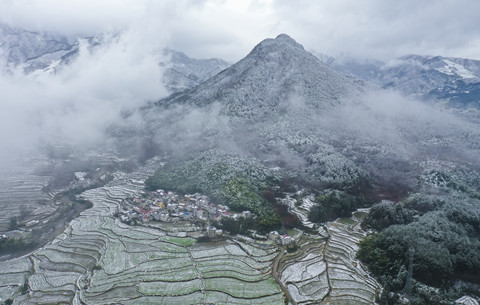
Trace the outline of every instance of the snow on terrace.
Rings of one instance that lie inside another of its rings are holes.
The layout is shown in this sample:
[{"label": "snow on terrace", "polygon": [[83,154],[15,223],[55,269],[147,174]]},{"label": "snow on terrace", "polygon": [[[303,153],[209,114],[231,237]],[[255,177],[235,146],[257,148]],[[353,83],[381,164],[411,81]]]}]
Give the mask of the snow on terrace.
[{"label": "snow on terrace", "polygon": [[[296,304],[372,304],[381,286],[362,268],[360,263],[355,259],[355,255],[358,250],[358,243],[365,234],[357,225],[347,225],[336,221],[327,223],[322,229],[322,233],[325,237],[304,235],[299,242],[299,250],[289,253],[282,258],[279,268],[282,282],[287,288]],[[358,222],[357,218],[351,219]]]},{"label": "snow on terrace", "polygon": [[[67,303],[76,304],[109,304],[113,303],[132,304],[146,303],[173,304],[285,304],[285,296],[272,275],[272,270],[278,270],[278,276],[287,289],[295,304],[314,304],[332,302],[363,304],[373,303],[379,285],[367,275],[355,258],[358,241],[364,236],[357,226],[348,226],[337,222],[327,223],[323,235],[306,235],[299,240],[299,250],[282,255],[275,246],[257,245],[253,242],[229,240],[219,242],[199,243],[194,239],[168,236],[169,232],[162,229],[127,225],[112,216],[128,196],[138,196],[144,186],[131,181],[141,181],[153,173],[154,168],[148,166],[133,173],[123,174],[106,186],[84,192],[82,197],[91,201],[93,206],[71,222],[65,231],[51,243],[28,256],[6,262],[0,269],[0,297],[4,300],[15,296],[15,303],[38,304]],[[305,216],[313,203],[305,199],[298,208]],[[29,289],[28,295],[18,293],[26,281]],[[278,269],[273,268],[278,257]]]},{"label": "snow on terrace", "polygon": [[316,204],[310,199],[312,198],[306,197],[302,198],[302,202],[301,205],[297,206],[295,204],[296,200],[289,195],[288,195],[283,199],[279,199],[279,201],[283,204],[288,206],[289,212],[297,216],[300,221],[301,221],[302,225],[308,228],[313,228],[315,224],[308,220],[308,216],[310,209]]},{"label": "snow on terrace", "polygon": [[[125,198],[141,191],[142,186],[131,181],[145,179],[154,169],[147,167],[135,173],[122,175],[107,186],[83,192],[82,197],[92,202],[93,206],[71,222],[64,232],[49,244],[26,257],[9,261],[2,265],[0,281],[0,297],[4,300],[14,297],[15,303],[38,304],[66,303],[71,304],[110,304],[114,303],[131,304],[147,303],[164,304],[202,304],[206,303],[225,304],[284,304],[284,296],[271,274],[272,262],[276,256],[276,247],[245,246],[231,241],[212,243],[192,244],[191,239],[167,238],[165,231],[139,226],[128,226],[112,216]],[[19,291],[26,281],[30,292],[22,295]]]}]

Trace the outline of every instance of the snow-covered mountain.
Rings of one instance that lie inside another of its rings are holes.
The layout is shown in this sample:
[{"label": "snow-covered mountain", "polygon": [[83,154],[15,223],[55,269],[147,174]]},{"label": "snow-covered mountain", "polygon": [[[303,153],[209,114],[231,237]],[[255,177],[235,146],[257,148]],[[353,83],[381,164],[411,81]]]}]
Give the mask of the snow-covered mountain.
[{"label": "snow-covered mountain", "polygon": [[460,58],[432,56],[408,55],[387,63],[374,60],[359,61],[351,59],[330,60],[330,64],[337,69],[385,88],[390,88],[398,91],[405,95],[428,100],[438,100],[447,102],[449,106],[460,107],[480,107],[480,61]]},{"label": "snow-covered mountain", "polygon": [[222,111],[231,115],[246,117],[257,117],[263,115],[272,115],[282,111],[282,108],[287,107],[288,101],[300,97],[303,103],[311,107],[324,109],[340,103],[341,98],[362,90],[363,82],[355,78],[346,76],[334,70],[327,66],[287,35],[282,34],[274,39],[267,39],[258,44],[246,57],[227,69],[200,85],[187,92],[168,98],[160,103],[174,103],[182,101],[197,105],[208,105],[216,102],[222,105]]},{"label": "snow-covered mountain", "polygon": [[24,65],[24,71],[29,72],[47,68],[56,62],[61,60],[62,56],[72,51],[74,44],[69,41],[67,37],[51,33],[43,32],[37,32],[29,31],[17,28],[13,28],[4,24],[0,24],[0,53],[3,58],[4,63],[16,66],[19,65]]},{"label": "snow-covered mountain", "polygon": [[[30,31],[18,28],[13,28],[4,24],[0,24],[0,58],[3,59],[0,63],[16,67],[21,66],[26,73],[54,73],[63,66],[71,64],[78,57],[80,45],[79,41],[80,39],[87,43],[89,48],[92,49],[106,44],[104,36],[80,37],[72,39],[53,33],[34,31]],[[230,64],[225,61],[216,58],[206,59],[193,59],[181,52],[169,49],[165,49],[164,54],[164,60],[158,64],[163,68],[166,68],[164,75],[164,82],[167,88],[172,92],[176,92],[194,87],[228,67]]]},{"label": "snow-covered mountain", "polygon": [[[457,147],[450,148],[452,141],[459,141],[458,128],[454,119],[449,126],[440,119],[444,114],[417,104],[404,105],[404,101],[381,90],[377,91],[360,79],[342,74],[322,62],[287,35],[282,34],[274,39],[267,39],[258,44],[245,58],[196,87],[173,95],[157,102],[153,109],[148,109],[146,115],[148,124],[160,146],[177,156],[213,149],[231,150],[254,156],[263,162],[278,164],[313,183],[336,185],[352,184],[370,175],[385,186],[394,180],[397,188],[403,188],[402,183],[411,184],[419,169],[417,162],[428,159],[430,155],[442,151],[443,157],[447,159],[463,150],[465,143],[459,143]],[[471,129],[469,125],[462,135],[470,134]],[[430,113],[429,118],[420,113]]]},{"label": "snow-covered mountain", "polygon": [[[233,209],[252,211],[256,216],[255,221],[266,232],[280,227],[280,213],[273,207],[284,194],[291,208],[304,211],[300,214],[323,226],[317,238],[336,245],[326,220],[350,216],[350,212],[383,199],[393,200],[371,209],[382,227],[395,224],[386,236],[381,231],[369,238],[383,238],[373,247],[386,246],[380,256],[368,256],[381,265],[379,271],[394,270],[384,278],[385,288],[403,290],[407,267],[404,254],[413,249],[415,286],[424,291],[420,282],[436,284],[434,272],[442,275],[442,285],[458,284],[457,279],[478,281],[479,264],[480,184],[480,130],[476,124],[428,104],[405,98],[378,87],[397,88],[406,95],[428,96],[436,88],[451,95],[457,89],[444,89],[456,84],[469,87],[468,94],[475,92],[478,81],[477,63],[441,58],[406,57],[395,63],[386,64],[374,61],[363,63],[342,61],[344,71],[372,82],[378,86],[339,71],[342,65],[327,57],[316,58],[288,35],[263,40],[244,58],[230,67],[220,60],[194,60],[174,51],[167,51],[167,60],[159,68],[167,71],[172,91],[182,90],[156,102],[122,114],[119,126],[108,126],[106,141],[112,148],[110,154],[98,154],[100,161],[115,159],[98,167],[89,161],[89,172],[96,172],[113,163],[104,173],[112,173],[113,180],[104,188],[83,192],[83,197],[101,205],[99,210],[90,209],[80,221],[99,218],[121,225],[122,238],[132,239],[127,228],[136,229],[113,219],[116,204],[140,193],[143,183],[152,190],[163,189],[189,193],[200,192]],[[36,271],[24,285],[29,292],[14,300],[42,299],[49,303],[65,290],[38,287]],[[116,263],[107,257],[95,260],[80,272],[105,270]],[[348,263],[348,269],[364,270],[351,262],[358,247],[351,241],[351,253],[337,260],[338,269]],[[61,64],[69,64],[80,51],[75,45],[60,57]],[[322,302],[307,280],[305,295],[312,295],[312,303]],[[140,162],[152,158],[140,172],[125,173],[136,166],[135,158]],[[57,265],[64,270],[62,260],[52,260],[50,273],[58,277]],[[72,277],[73,297],[85,282]],[[25,192],[24,178],[18,176],[13,183]],[[350,240],[355,228],[350,226],[341,238]],[[62,250],[54,258],[69,256],[69,261],[77,259]],[[95,222],[98,226],[91,230],[101,232],[108,228]],[[107,83],[99,86],[114,90],[118,88]],[[30,262],[22,273],[31,274]],[[99,287],[93,282],[86,286],[91,290]],[[99,302],[106,295],[93,293]],[[327,267],[324,282],[329,285],[329,275]],[[294,253],[285,256],[295,259],[301,257]],[[83,241],[72,238],[72,250],[75,244]],[[254,297],[247,301],[266,303]],[[19,296],[16,288],[8,296]],[[146,180],[156,167],[161,169]],[[315,246],[314,252],[328,253]],[[287,289],[299,291],[295,284]],[[64,235],[73,236],[69,228]],[[89,40],[93,47],[99,41]],[[78,171],[72,166],[72,177]],[[76,221],[80,229],[84,223]],[[430,290],[433,295],[441,290]],[[334,65],[335,69],[321,61]]]},{"label": "snow-covered mountain", "polygon": [[[431,58],[425,61],[415,57],[404,58],[402,62],[389,66],[373,61],[366,64],[349,65],[350,69],[365,78],[380,83],[376,87],[351,76],[347,76],[323,63],[286,34],[275,38],[262,41],[243,59],[205,82],[189,90],[175,94],[144,109],[147,126],[167,159],[167,166],[149,180],[152,190],[162,188],[190,192],[199,191],[221,199],[232,207],[254,211],[260,224],[267,226],[275,212],[261,197],[266,184],[277,190],[290,183],[298,196],[305,190],[320,194],[313,199],[318,203],[308,212],[311,221],[346,216],[353,209],[375,200],[386,199],[403,202],[399,203],[389,202],[377,205],[379,222],[405,226],[392,226],[385,236],[378,232],[381,247],[393,253],[382,257],[386,271],[393,261],[397,269],[382,283],[401,282],[400,275],[406,269],[404,255],[410,248],[415,250],[415,262],[437,267],[439,261],[450,262],[459,257],[470,263],[475,251],[457,256],[458,244],[465,250],[479,244],[477,231],[469,237],[468,229],[456,229],[457,223],[471,227],[467,215],[479,215],[478,194],[480,157],[480,132],[478,125],[430,104],[403,97],[399,94],[380,88],[390,82],[406,95],[426,95],[439,86],[445,87],[453,81],[475,81],[475,62],[462,62],[452,59]],[[436,269],[453,283],[455,273],[479,274],[480,264],[466,267],[460,262],[451,267],[416,268],[415,279],[423,283],[437,285],[436,278],[424,271]],[[451,251],[439,251],[447,248],[438,238],[439,229],[449,245],[451,231],[460,232]],[[406,213],[405,221],[400,211],[410,203],[413,209]],[[447,213],[434,205],[446,206],[451,203],[452,211]],[[392,213],[394,221],[386,221],[388,213]],[[372,255],[373,265],[378,263],[378,256]],[[473,222],[478,227],[478,217],[472,216]],[[373,248],[366,251],[378,252]],[[460,196],[464,203],[454,196]],[[403,244],[402,250],[396,251]]]},{"label": "snow-covered mountain", "polygon": [[174,92],[181,91],[190,88],[192,88],[205,81],[216,74],[230,66],[230,64],[223,60],[217,58],[205,59],[192,59],[182,52],[169,49],[166,49],[164,54],[167,58],[165,65],[167,69],[164,74],[167,88]]}]

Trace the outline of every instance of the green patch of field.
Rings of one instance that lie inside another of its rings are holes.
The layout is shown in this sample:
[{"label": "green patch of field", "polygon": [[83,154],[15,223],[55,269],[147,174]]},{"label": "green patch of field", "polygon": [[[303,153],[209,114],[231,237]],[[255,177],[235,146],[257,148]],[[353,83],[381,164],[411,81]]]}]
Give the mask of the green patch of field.
[{"label": "green patch of field", "polygon": [[138,284],[139,292],[145,295],[168,296],[174,296],[187,295],[197,291],[201,291],[201,280],[195,279],[196,280],[181,282],[164,282],[160,281],[154,282],[143,282]]},{"label": "green patch of field", "polygon": [[182,246],[171,243],[168,243],[160,241],[155,241],[157,242],[152,243],[161,250],[166,252],[175,253],[187,253],[188,251],[187,249]]},{"label": "green patch of field", "polygon": [[357,221],[354,220],[350,218],[341,218],[337,220],[339,221],[338,222],[342,224],[348,225],[352,225],[353,226],[357,224]]},{"label": "green patch of field", "polygon": [[367,215],[367,213],[363,212],[354,212],[353,215],[354,218],[359,220],[362,221],[364,220]]},{"label": "green patch of field", "polygon": [[194,244],[196,241],[196,239],[188,237],[183,238],[179,237],[164,236],[162,239],[164,241],[171,242],[181,246],[187,247]]}]

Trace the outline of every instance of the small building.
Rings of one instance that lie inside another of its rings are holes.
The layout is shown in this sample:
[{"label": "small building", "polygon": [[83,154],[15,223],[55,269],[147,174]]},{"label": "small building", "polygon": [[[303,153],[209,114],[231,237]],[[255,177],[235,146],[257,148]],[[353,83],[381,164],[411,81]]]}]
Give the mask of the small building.
[{"label": "small building", "polygon": [[74,174],[76,179],[79,181],[83,181],[85,180],[85,176],[88,174],[85,172],[75,172]]},{"label": "small building", "polygon": [[158,206],[154,205],[156,206],[151,206],[150,209],[152,212],[157,212],[161,210],[162,210],[162,208]]},{"label": "small building", "polygon": [[208,213],[212,215],[215,215],[217,212],[216,208],[212,206],[208,206],[207,209]]},{"label": "small building", "polygon": [[194,210],[194,215],[196,218],[200,218],[203,219],[204,217],[204,211],[202,210],[196,210],[198,209]]},{"label": "small building", "polygon": [[250,211],[246,210],[247,211],[243,211],[241,215],[246,219],[248,219],[252,218],[252,213]]},{"label": "small building", "polygon": [[281,235],[279,239],[279,241],[280,245],[285,246],[287,246],[295,243],[295,241],[291,236],[285,235]]},{"label": "small building", "polygon": [[223,217],[231,218],[232,216],[232,214],[230,212],[224,211],[221,213],[222,218]]},{"label": "small building", "polygon": [[169,217],[168,213],[156,213],[153,215],[155,220],[158,221],[167,222],[169,221]]},{"label": "small building", "polygon": [[27,227],[30,227],[35,225],[39,223],[39,220],[32,220],[25,223],[26,228]]},{"label": "small building", "polygon": [[271,231],[268,235],[268,239],[269,239],[273,241],[277,241],[280,235],[279,234],[277,231]]},{"label": "small building", "polygon": [[208,227],[207,226],[206,235],[207,237],[212,238],[216,237],[216,231],[217,231],[216,227],[212,226]]},{"label": "small building", "polygon": [[180,216],[182,219],[187,220],[191,219],[194,216],[189,212],[183,212]]}]

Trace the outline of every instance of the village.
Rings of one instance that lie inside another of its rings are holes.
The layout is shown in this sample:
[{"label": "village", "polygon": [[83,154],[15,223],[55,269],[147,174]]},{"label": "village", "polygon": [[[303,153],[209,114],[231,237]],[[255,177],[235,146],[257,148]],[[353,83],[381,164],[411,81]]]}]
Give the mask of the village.
[{"label": "village", "polygon": [[[123,200],[121,209],[114,214],[124,223],[131,225],[141,225],[150,226],[154,223],[173,224],[180,226],[187,224],[196,224],[184,235],[199,238],[218,239],[229,233],[211,224],[220,224],[223,218],[229,218],[233,220],[238,220],[239,218],[254,219],[258,216],[248,210],[238,213],[231,211],[228,206],[214,203],[205,195],[198,193],[181,196],[171,191],[166,191],[159,189],[152,192],[145,192],[140,196],[133,196]],[[282,246],[294,245],[295,241],[291,236],[286,235],[282,235],[275,231],[265,235],[259,235],[253,232],[252,236],[257,239],[269,240]]]},{"label": "village", "polygon": [[167,192],[161,189],[151,192],[146,192],[140,197],[130,197],[123,201],[122,210],[117,213],[121,221],[128,224],[146,224],[152,222],[157,222],[177,224],[193,223],[197,224],[197,229],[192,236],[205,236],[211,238],[221,237],[224,233],[222,229],[218,229],[210,224],[214,222],[220,222],[223,217],[230,218],[235,220],[240,217],[249,218],[256,217],[249,211],[245,211],[241,213],[232,213],[226,205],[218,205],[209,201],[208,197],[198,193],[181,196],[171,191]]}]

